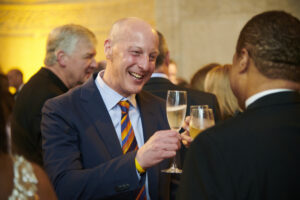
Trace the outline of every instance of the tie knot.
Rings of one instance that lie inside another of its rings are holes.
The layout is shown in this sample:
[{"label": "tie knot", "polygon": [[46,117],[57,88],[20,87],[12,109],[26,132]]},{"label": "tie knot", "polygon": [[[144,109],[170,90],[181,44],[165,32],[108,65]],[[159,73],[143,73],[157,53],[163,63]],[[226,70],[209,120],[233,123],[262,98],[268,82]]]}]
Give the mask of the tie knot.
[{"label": "tie knot", "polygon": [[128,100],[124,101],[121,101],[117,104],[119,104],[122,111],[123,112],[128,113],[129,108],[130,104],[129,104]]}]

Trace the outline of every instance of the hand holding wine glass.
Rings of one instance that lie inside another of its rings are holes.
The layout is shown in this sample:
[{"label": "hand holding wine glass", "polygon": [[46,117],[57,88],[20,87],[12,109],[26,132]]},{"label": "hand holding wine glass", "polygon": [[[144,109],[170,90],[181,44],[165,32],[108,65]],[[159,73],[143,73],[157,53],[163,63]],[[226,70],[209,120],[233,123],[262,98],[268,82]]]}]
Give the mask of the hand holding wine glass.
[{"label": "hand holding wine glass", "polygon": [[[183,123],[185,117],[187,104],[187,96],[186,91],[183,91],[169,90],[167,94],[167,99],[166,103],[167,111],[167,116],[170,127],[173,130],[179,131]],[[174,156],[173,162],[170,168],[162,171],[168,173],[182,173],[182,170],[177,168],[176,164],[176,160]]]}]

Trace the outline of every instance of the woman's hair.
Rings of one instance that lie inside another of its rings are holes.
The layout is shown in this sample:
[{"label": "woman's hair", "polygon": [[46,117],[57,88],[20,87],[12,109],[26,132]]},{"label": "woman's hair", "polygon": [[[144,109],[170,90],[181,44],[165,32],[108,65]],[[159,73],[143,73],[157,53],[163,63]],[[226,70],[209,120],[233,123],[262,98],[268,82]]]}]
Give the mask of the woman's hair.
[{"label": "woman's hair", "polygon": [[214,67],[219,65],[221,64],[215,63],[211,63],[202,67],[195,73],[191,79],[191,81],[190,85],[192,89],[201,90],[199,91],[204,91],[204,82],[206,75],[210,69],[211,70]]},{"label": "woman's hair", "polygon": [[240,110],[237,100],[232,91],[230,86],[229,75],[230,68],[233,67],[230,65],[219,65],[210,70],[207,74],[204,83],[204,91],[212,93],[216,95],[219,103],[220,105],[221,118],[224,119],[228,118],[232,116],[233,116],[236,111]]}]

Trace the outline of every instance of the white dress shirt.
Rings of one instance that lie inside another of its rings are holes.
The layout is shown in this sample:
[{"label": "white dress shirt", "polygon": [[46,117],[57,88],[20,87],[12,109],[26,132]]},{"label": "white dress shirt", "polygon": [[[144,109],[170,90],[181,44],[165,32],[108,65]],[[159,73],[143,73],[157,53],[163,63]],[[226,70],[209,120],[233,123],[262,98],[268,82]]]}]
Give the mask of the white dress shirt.
[{"label": "white dress shirt", "polygon": [[[99,72],[96,79],[95,80],[96,85],[101,95],[112,121],[116,131],[120,144],[120,146],[122,145],[121,130],[121,109],[119,105],[118,104],[120,101],[127,100],[130,102],[129,114],[129,118],[131,122],[134,132],[138,147],[140,148],[144,143],[143,129],[142,124],[140,113],[135,97],[136,95],[134,94],[128,97],[124,97],[111,88],[104,82],[102,78],[104,73],[104,70]],[[148,178],[146,173],[146,184],[145,182],[146,189],[147,199],[151,200],[150,199],[148,188]],[[137,175],[140,180],[140,176],[138,172],[137,171]]]},{"label": "white dress shirt", "polygon": [[288,89],[269,89],[271,90],[266,90],[255,94],[248,98],[245,103],[246,108],[251,104],[255,102],[257,100],[267,95],[280,92],[292,91],[294,90]]}]

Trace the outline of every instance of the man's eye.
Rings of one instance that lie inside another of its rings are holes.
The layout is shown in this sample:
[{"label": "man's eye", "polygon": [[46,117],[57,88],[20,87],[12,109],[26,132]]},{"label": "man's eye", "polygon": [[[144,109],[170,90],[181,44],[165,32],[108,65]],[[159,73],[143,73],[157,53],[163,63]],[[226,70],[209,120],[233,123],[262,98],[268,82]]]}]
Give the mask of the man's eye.
[{"label": "man's eye", "polygon": [[134,55],[140,55],[142,53],[138,51],[132,51],[130,52]]},{"label": "man's eye", "polygon": [[156,56],[150,55],[149,60],[151,61],[155,61],[156,60]]},{"label": "man's eye", "polygon": [[85,57],[86,59],[90,59],[94,57],[94,55],[86,55]]}]

